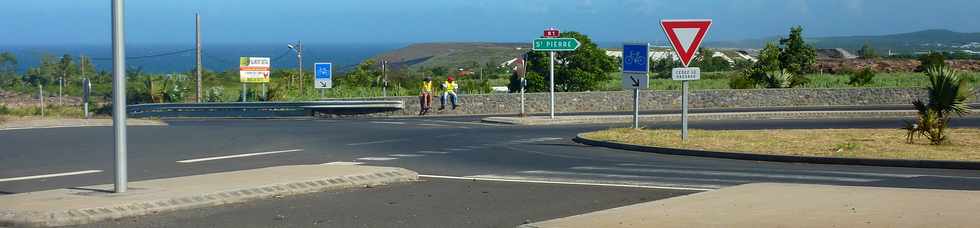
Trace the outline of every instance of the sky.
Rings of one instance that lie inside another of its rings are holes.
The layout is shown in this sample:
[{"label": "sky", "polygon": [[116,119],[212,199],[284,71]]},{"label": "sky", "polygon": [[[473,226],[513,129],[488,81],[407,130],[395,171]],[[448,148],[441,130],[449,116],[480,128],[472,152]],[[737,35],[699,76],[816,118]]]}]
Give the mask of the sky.
[{"label": "sky", "polygon": [[[624,0],[297,0],[138,0],[126,2],[126,34],[128,43],[153,44],[182,44],[194,42],[194,13],[201,13],[204,43],[283,43],[299,40],[309,43],[404,43],[427,42],[526,42],[539,36],[543,29],[554,26],[562,30],[583,32],[599,42],[656,41],[665,39],[658,22],[663,19],[709,18],[714,21],[706,41],[725,41],[786,35],[790,26],[802,25],[806,36],[876,35],[909,32],[930,29],[948,29],[961,32],[980,32],[980,1],[972,0]],[[43,45],[86,44],[110,44],[110,0],[2,0],[0,10],[0,46],[20,44]]]}]

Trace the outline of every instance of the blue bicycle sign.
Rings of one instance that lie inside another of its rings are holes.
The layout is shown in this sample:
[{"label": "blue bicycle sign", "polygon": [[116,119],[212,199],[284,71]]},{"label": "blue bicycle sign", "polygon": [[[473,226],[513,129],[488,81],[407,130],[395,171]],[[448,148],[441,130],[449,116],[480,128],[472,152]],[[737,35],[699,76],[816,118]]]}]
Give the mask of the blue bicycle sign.
[{"label": "blue bicycle sign", "polygon": [[624,44],[623,49],[623,73],[640,73],[644,74],[648,72],[649,66],[649,49],[647,44]]}]

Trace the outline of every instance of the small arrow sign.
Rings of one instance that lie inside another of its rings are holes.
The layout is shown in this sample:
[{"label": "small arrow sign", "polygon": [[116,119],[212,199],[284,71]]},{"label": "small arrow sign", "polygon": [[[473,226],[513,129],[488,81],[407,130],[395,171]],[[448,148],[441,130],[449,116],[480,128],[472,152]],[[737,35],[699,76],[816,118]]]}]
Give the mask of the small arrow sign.
[{"label": "small arrow sign", "polygon": [[681,60],[683,65],[687,67],[697,52],[712,22],[710,19],[685,19],[683,20],[662,20],[661,23],[663,29],[668,39]]},{"label": "small arrow sign", "polygon": [[633,82],[633,87],[639,87],[640,85],[640,81],[633,76],[630,76],[630,78]]}]

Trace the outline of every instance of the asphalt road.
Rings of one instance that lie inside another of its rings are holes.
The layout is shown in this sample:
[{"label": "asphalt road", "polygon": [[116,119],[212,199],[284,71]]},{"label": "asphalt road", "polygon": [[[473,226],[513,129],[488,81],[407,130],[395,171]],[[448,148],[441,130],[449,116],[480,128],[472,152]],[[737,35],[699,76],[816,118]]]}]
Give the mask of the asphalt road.
[{"label": "asphalt road", "polygon": [[423,178],[422,182],[336,192],[327,192],[276,199],[265,200],[214,208],[204,208],[174,212],[161,215],[100,222],[76,227],[98,227],[102,228],[123,227],[360,227],[515,227],[523,223],[545,220],[687,194],[692,191],[668,190],[652,191],[647,189],[522,183],[432,179]]},{"label": "asphalt road", "polygon": [[[461,193],[449,194],[424,202],[419,199],[404,201],[409,205],[418,205],[417,210],[430,210],[427,205],[442,205],[454,211],[465,209],[468,205],[527,202],[525,211],[542,211],[526,218],[515,213],[499,212],[494,220],[464,219],[452,222],[477,222],[475,226],[497,226],[499,221],[533,220],[563,216],[635,202],[640,198],[651,199],[754,182],[778,182],[944,189],[980,190],[980,172],[968,170],[925,169],[782,163],[662,155],[584,146],[570,141],[576,133],[627,125],[513,126],[478,123],[473,117],[407,118],[316,120],[172,120],[169,126],[129,127],[129,171],[131,181],[284,165],[353,162],[369,165],[404,167],[424,174],[429,181],[405,186],[393,186],[367,193],[338,193],[338,197],[323,197],[308,201],[310,205],[327,205],[313,210],[349,210],[337,202],[371,194],[390,196],[420,194],[428,189],[461,189],[464,185],[444,178],[460,177],[531,182],[544,181],[565,183],[558,186],[530,189],[539,184],[517,182],[503,183],[484,181],[473,183],[474,187],[515,194],[496,194],[493,201],[485,201]],[[113,158],[112,128],[108,127],[86,127],[0,131],[0,141],[4,144],[0,153],[0,194],[111,183]],[[894,128],[900,125],[900,119],[853,119],[849,120],[794,120],[698,121],[690,123],[692,128],[716,129],[829,128]],[[344,214],[326,216],[327,220],[360,226],[387,226],[397,220],[408,221],[407,226],[428,226],[426,219],[452,218],[429,211],[417,221],[401,217],[371,217],[385,220],[374,223],[343,217],[355,215],[358,209],[369,214],[371,208],[363,207]],[[255,213],[290,207],[309,207],[292,204],[305,201],[282,200],[255,204],[237,209],[214,209],[213,214],[230,222],[235,216],[265,218]],[[190,213],[145,218],[143,225],[161,224],[179,226],[207,221]],[[320,220],[321,214],[293,210],[286,218],[299,216],[295,223],[279,219],[294,226]],[[548,197],[590,199],[602,202],[551,207]],[[636,191],[637,198],[624,199],[590,192],[599,187],[617,191]],[[955,119],[954,127],[980,127],[980,118]],[[646,123],[648,128],[677,128],[679,123]],[[263,152],[280,152],[255,156],[221,157]],[[481,208],[486,211],[511,209],[498,205]],[[220,158],[206,161],[187,162],[202,158]],[[56,177],[33,178],[39,175],[65,175]],[[272,225],[278,220],[274,220],[254,223]],[[615,188],[595,185],[628,186]],[[377,213],[396,213],[394,209]]]}]

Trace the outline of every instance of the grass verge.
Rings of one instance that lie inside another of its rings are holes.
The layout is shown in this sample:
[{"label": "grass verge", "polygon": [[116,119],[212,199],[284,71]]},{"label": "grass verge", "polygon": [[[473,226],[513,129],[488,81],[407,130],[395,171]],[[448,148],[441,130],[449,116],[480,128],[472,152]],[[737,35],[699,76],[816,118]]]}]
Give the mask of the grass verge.
[{"label": "grass verge", "polygon": [[924,138],[917,138],[914,144],[904,143],[906,131],[897,129],[824,129],[814,130],[810,129],[800,130],[689,130],[689,141],[685,143],[680,138],[680,131],[675,129],[656,129],[652,130],[620,128],[587,133],[582,136],[590,139],[659,147],[760,154],[860,158],[928,160],[980,161],[980,134],[980,129],[970,128],[950,129],[951,142],[945,145],[933,146]]}]

